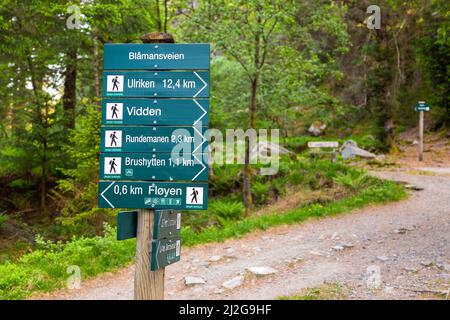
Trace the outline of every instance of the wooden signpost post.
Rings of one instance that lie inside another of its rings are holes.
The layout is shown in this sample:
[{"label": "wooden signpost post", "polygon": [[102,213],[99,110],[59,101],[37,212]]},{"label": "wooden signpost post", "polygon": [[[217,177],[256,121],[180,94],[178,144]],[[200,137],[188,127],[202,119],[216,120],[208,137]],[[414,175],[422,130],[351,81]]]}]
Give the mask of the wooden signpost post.
[{"label": "wooden signpost post", "polygon": [[100,173],[98,204],[100,208],[127,208],[139,210],[119,212],[117,239],[122,240],[136,236],[136,261],[134,285],[134,299],[139,300],[164,299],[164,267],[180,260],[181,242],[180,238],[181,214],[172,210],[206,209],[208,201],[208,183],[197,182],[208,180],[207,143],[204,133],[209,124],[209,64],[210,51],[209,44],[175,44],[171,35],[163,33],[150,33],[141,38],[144,44],[106,44],[104,50],[104,59]]},{"label": "wooden signpost post", "polygon": [[419,101],[415,106],[415,111],[420,113],[419,114],[419,161],[423,161],[423,141],[424,121],[424,111],[430,111],[430,106],[424,101]]}]

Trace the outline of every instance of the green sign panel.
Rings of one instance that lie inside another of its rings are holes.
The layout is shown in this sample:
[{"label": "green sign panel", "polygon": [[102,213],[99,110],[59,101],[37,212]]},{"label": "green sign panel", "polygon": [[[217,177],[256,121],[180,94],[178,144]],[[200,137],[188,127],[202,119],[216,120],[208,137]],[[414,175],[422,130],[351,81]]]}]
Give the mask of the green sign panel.
[{"label": "green sign panel", "polygon": [[118,213],[117,222],[117,240],[124,240],[132,238],[135,238],[137,233],[137,211],[122,211]]},{"label": "green sign panel", "polygon": [[154,181],[163,180],[208,181],[207,154],[191,154],[173,155],[170,153],[102,153],[100,156],[100,179],[107,180],[141,180]]},{"label": "green sign panel", "polygon": [[104,99],[102,105],[102,124],[129,125],[178,125],[201,126],[209,126],[209,100],[205,99],[109,99],[111,100]]},{"label": "green sign panel", "polygon": [[153,240],[168,238],[179,237],[181,228],[181,214],[170,210],[155,210],[155,219],[153,235]]},{"label": "green sign panel", "polygon": [[198,153],[207,147],[207,141],[203,134],[205,129],[202,127],[175,127],[163,126],[159,127],[137,126],[129,126],[119,127],[111,126],[111,127],[101,127],[101,152],[172,152],[176,146],[178,151],[182,150],[186,153]]},{"label": "green sign panel", "polygon": [[209,44],[105,44],[104,49],[104,69],[121,69],[125,70],[130,69],[137,69],[158,70],[162,69],[193,70],[210,69],[210,48]]},{"label": "green sign panel", "polygon": [[151,269],[152,271],[160,269],[166,267],[166,266],[179,261],[180,259],[181,241],[179,237],[178,238],[170,239],[152,240],[152,246]]},{"label": "green sign panel", "polygon": [[207,209],[208,197],[208,183],[190,183],[168,182],[130,182],[126,181],[122,182],[116,181],[112,182],[108,181],[100,181],[98,191],[98,204],[99,208],[129,208],[133,209],[137,208],[158,209],[191,209],[196,210]]},{"label": "green sign panel", "polygon": [[430,107],[429,104],[424,101],[419,101],[415,106],[415,111],[430,111]]},{"label": "green sign panel", "polygon": [[113,71],[109,72],[103,72],[103,97],[155,97],[184,98],[204,98],[209,97],[209,71],[187,71],[171,72],[167,71],[155,72],[150,71],[144,72],[128,72]]}]

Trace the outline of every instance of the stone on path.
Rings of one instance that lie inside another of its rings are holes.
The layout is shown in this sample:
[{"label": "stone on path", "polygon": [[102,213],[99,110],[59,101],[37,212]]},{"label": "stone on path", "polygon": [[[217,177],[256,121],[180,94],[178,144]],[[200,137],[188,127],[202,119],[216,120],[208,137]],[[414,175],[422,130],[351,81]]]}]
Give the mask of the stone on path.
[{"label": "stone on path", "polygon": [[420,264],[425,267],[429,267],[433,265],[433,262],[429,260],[424,260],[426,261],[421,261]]},{"label": "stone on path", "polygon": [[222,284],[223,287],[227,289],[233,289],[237,287],[241,286],[244,280],[244,276],[240,275],[230,280],[226,281]]},{"label": "stone on path", "polygon": [[216,262],[220,261],[223,257],[220,255],[214,255],[210,257],[209,260],[211,262]]},{"label": "stone on path", "polygon": [[418,271],[416,268],[412,267],[405,267],[404,270],[411,273],[417,273]]},{"label": "stone on path", "polygon": [[337,251],[341,251],[345,249],[349,249],[354,247],[354,245],[350,243],[342,243],[344,244],[340,244],[332,247],[332,249]]},{"label": "stone on path", "polygon": [[276,269],[269,267],[250,267],[246,269],[254,275],[259,276],[268,276],[266,275],[274,274],[278,272]]},{"label": "stone on path", "polygon": [[383,256],[378,256],[377,259],[383,262],[385,262],[389,260],[390,259],[386,256],[382,255]]},{"label": "stone on path", "polygon": [[205,284],[206,282],[203,278],[194,276],[187,276],[183,279],[185,280],[185,285],[188,286],[192,286],[196,285]]},{"label": "stone on path", "polygon": [[407,189],[408,189],[416,191],[421,191],[425,189],[422,187],[411,184],[407,184],[403,186]]},{"label": "stone on path", "polygon": [[220,288],[216,288],[214,291],[215,294],[221,294],[225,291],[224,290]]}]

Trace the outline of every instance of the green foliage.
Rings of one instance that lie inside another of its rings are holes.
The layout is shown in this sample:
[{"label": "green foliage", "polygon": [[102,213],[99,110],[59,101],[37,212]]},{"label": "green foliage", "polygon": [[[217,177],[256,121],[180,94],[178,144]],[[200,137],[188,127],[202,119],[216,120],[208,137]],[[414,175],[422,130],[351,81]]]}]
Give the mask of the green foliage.
[{"label": "green foliage", "polygon": [[256,181],[252,186],[252,190],[253,200],[256,205],[260,205],[265,204],[268,202],[270,196],[269,191],[270,193],[270,182],[263,183],[263,182]]},{"label": "green foliage", "polygon": [[15,263],[8,262],[0,265],[0,299],[23,299],[35,291],[47,291],[64,286],[70,275],[67,268],[71,266],[79,266],[82,279],[107,271],[111,271],[128,263],[133,259],[135,252],[135,240],[116,241],[115,229],[105,226],[105,235],[101,237],[85,238],[74,238],[68,243],[54,243],[50,241],[44,241],[41,237],[37,237],[38,249],[31,253],[23,256]]},{"label": "green foliage", "polygon": [[2,226],[2,225],[9,220],[9,217],[3,213],[0,213],[0,230]]},{"label": "green foliage", "polygon": [[67,233],[74,234],[94,235],[100,232],[104,221],[113,222],[113,218],[115,214],[112,210],[100,209],[96,206],[98,167],[99,169],[98,155],[100,136],[100,128],[101,116],[97,105],[93,104],[85,104],[85,115],[79,117],[78,125],[72,132],[69,139],[70,143],[64,147],[72,162],[72,168],[60,168],[66,178],[58,180],[58,190],[53,191],[54,195],[60,200],[61,217],[56,220],[67,228]]},{"label": "green foliage", "polygon": [[244,206],[243,206],[242,202],[234,201],[215,200],[210,202],[208,206],[208,211],[217,216],[223,219],[221,221],[230,220],[237,220],[241,217],[245,210]]},{"label": "green foliage", "polygon": [[422,21],[425,30],[423,35],[416,40],[419,50],[420,58],[423,62],[423,68],[429,88],[426,98],[432,107],[432,113],[436,121],[436,127],[443,126],[450,127],[450,34],[450,24],[449,20],[450,14],[450,5],[447,1],[441,0],[439,1],[432,1],[431,5],[427,12],[430,16]]},{"label": "green foliage", "polygon": [[235,192],[240,190],[242,184],[241,171],[242,167],[238,165],[229,164],[220,166],[218,165],[213,165],[213,170],[214,174],[210,178],[209,182],[210,188],[212,195],[223,195],[228,194],[231,192]]},{"label": "green foliage", "polygon": [[348,173],[344,174],[338,174],[333,180],[337,183],[353,190],[359,190],[364,187],[369,183],[371,178],[367,173],[354,170],[350,170]]},{"label": "green foliage", "polygon": [[288,296],[282,296],[277,299],[282,300],[347,300],[347,295],[342,286],[338,284],[325,284],[318,287],[304,289],[300,293]]}]

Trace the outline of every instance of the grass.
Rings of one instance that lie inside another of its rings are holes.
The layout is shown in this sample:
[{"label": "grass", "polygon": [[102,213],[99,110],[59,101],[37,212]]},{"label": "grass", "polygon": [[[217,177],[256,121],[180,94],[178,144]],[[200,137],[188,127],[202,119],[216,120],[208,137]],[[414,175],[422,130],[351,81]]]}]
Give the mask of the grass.
[{"label": "grass", "polygon": [[330,284],[325,284],[321,286],[312,288],[307,288],[296,294],[289,296],[282,296],[277,299],[282,300],[343,300],[347,299],[347,290],[340,285],[341,284],[332,283]]},{"label": "grass", "polygon": [[83,238],[74,239],[70,242],[57,244],[38,240],[40,248],[31,253],[23,255],[17,262],[6,262],[0,266],[0,300],[7,299],[22,299],[28,297],[34,292],[46,292],[63,287],[71,274],[67,271],[69,266],[78,266],[81,271],[82,278],[90,277],[106,271],[112,271],[129,263],[135,257],[135,240],[120,241],[116,240],[115,228],[106,227],[105,237]]},{"label": "grass", "polygon": [[[80,268],[82,278],[88,278],[103,272],[112,271],[129,263],[133,260],[135,253],[135,240],[115,241],[115,228],[106,227],[105,237],[81,238],[75,238],[65,244],[48,242],[38,239],[40,248],[31,253],[24,255],[15,262],[8,262],[0,265],[0,299],[23,299],[35,292],[45,292],[64,287],[67,279],[70,275],[67,271],[68,266],[76,265]],[[260,216],[248,217],[241,220],[225,223],[221,228],[213,226],[196,233],[188,227],[182,229],[182,242],[184,246],[189,246],[212,242],[220,242],[233,237],[239,237],[256,230],[264,230],[273,226],[298,223],[310,218],[337,215],[366,205],[399,200],[405,197],[406,193],[400,185],[387,181],[378,180],[373,184],[355,195],[326,205],[316,204],[309,205],[282,213],[272,213]]]}]

